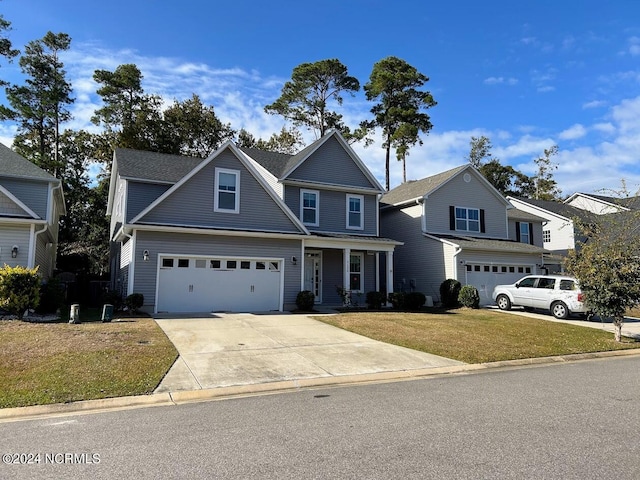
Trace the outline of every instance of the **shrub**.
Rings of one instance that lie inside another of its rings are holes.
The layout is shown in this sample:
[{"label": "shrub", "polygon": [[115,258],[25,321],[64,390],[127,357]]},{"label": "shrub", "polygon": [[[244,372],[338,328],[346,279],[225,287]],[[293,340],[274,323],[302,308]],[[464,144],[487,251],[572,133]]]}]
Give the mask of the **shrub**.
[{"label": "shrub", "polygon": [[409,310],[420,310],[423,305],[424,305],[426,301],[426,297],[423,293],[419,292],[411,292],[406,294],[405,299],[405,308]]},{"label": "shrub", "polygon": [[456,308],[458,305],[458,299],[461,287],[461,283],[459,281],[452,279],[446,279],[440,286],[440,294],[442,305],[446,308]]},{"label": "shrub", "polygon": [[38,306],[40,297],[40,278],[37,272],[38,268],[31,269],[20,266],[12,267],[6,265],[0,269],[0,307],[22,319],[26,310],[31,308],[34,309]]},{"label": "shrub", "polygon": [[138,309],[142,307],[144,303],[144,299],[143,294],[138,293],[134,293],[127,296],[124,301],[124,304],[131,313],[137,313]]},{"label": "shrub", "polygon": [[476,287],[470,285],[462,286],[458,298],[458,300],[461,305],[468,308],[478,309],[480,300],[479,293]]},{"label": "shrub", "polygon": [[382,305],[386,300],[385,296],[382,292],[374,291],[369,291],[366,295],[366,303],[370,309],[381,309]]},{"label": "shrub", "polygon": [[42,283],[40,287],[40,300],[39,305],[36,311],[42,314],[55,313],[64,307],[65,299],[65,292],[61,283],[56,278],[51,278],[47,281]]},{"label": "shrub", "polygon": [[114,311],[118,311],[122,309],[123,305],[123,300],[122,295],[118,292],[114,290],[107,290],[102,294],[101,298],[103,303],[113,305]]},{"label": "shrub", "polygon": [[314,293],[308,290],[303,290],[298,293],[296,297],[296,305],[299,310],[304,311],[309,311],[313,310],[314,305],[315,301],[315,297]]},{"label": "shrub", "polygon": [[401,310],[405,308],[406,297],[406,293],[402,292],[393,292],[389,294],[389,302],[391,302],[394,309]]}]

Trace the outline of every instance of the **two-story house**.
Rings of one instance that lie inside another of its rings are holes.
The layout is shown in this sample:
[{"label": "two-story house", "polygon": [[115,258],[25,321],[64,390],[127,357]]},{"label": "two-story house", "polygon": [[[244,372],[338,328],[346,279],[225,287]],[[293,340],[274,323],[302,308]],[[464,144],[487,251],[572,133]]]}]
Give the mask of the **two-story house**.
[{"label": "two-story house", "polygon": [[467,164],[421,180],[406,182],[386,193],[381,200],[381,234],[392,236],[405,244],[396,249],[394,256],[395,290],[419,291],[438,300],[440,284],[446,279],[456,279],[464,285],[473,285],[479,290],[482,305],[492,303],[491,295],[495,285],[513,283],[524,275],[541,272],[549,252],[543,248],[542,225],[544,219],[539,216],[516,209],[473,167]]},{"label": "two-story house", "polygon": [[39,273],[45,280],[51,276],[55,267],[58,239],[58,218],[66,213],[61,181],[35,165],[4,145],[0,143],[0,265],[19,266],[30,268],[38,267]]},{"label": "two-story house", "polygon": [[293,156],[237,147],[229,141],[205,159],[121,149],[114,151],[108,206],[111,223],[112,254],[111,265],[113,287],[123,294],[140,293],[144,296],[144,310],[151,312],[270,311],[295,308],[296,295],[302,290],[313,291],[317,304],[341,305],[340,288],[349,291],[354,299],[370,290],[381,290],[392,283],[394,248],[401,243],[380,237],[378,201],[383,188],[338,132],[331,132]]}]

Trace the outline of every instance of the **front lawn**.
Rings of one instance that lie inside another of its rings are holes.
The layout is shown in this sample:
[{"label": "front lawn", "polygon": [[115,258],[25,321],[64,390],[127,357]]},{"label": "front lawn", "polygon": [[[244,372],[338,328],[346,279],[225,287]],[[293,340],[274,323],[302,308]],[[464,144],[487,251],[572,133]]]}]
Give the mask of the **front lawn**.
[{"label": "front lawn", "polygon": [[92,399],[145,394],[153,392],[179,354],[164,333],[151,318],[124,318],[110,323],[95,322],[75,324],[63,323],[31,323],[14,320],[0,320],[0,408],[67,402]]},{"label": "front lawn", "polygon": [[344,313],[333,316],[314,317],[318,320],[373,339],[470,363],[477,363],[581,353],[640,348],[640,343],[626,337],[621,343],[615,342],[612,333],[596,329],[526,317],[488,310],[459,309],[448,311],[435,311],[431,313],[374,312]]}]

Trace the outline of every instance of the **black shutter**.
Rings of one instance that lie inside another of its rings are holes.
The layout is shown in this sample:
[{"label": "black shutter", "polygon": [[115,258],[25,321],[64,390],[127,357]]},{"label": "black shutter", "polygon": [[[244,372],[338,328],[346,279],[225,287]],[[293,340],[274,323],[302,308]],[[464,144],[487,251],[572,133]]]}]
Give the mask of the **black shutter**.
[{"label": "black shutter", "polygon": [[516,221],[515,223],[516,229],[516,241],[519,242],[521,241],[520,234],[520,222]]},{"label": "black shutter", "polygon": [[450,230],[454,230],[456,229],[455,214],[455,208],[454,206],[450,206],[449,208],[450,222]]},{"label": "black shutter", "polygon": [[480,209],[480,227],[481,233],[485,233],[486,232],[485,223],[485,211],[484,209]]},{"label": "black shutter", "polygon": [[534,244],[533,233],[533,223],[529,223],[529,236],[530,244],[532,245]]}]

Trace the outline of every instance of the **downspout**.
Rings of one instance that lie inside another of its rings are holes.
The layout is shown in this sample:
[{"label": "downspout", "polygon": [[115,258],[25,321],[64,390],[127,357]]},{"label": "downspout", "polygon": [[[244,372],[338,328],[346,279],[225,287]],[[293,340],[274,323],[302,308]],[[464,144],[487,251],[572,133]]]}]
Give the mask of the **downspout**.
[{"label": "downspout", "polygon": [[[35,259],[37,240],[38,235],[44,232],[48,229],[48,225],[46,223],[42,229],[38,231],[34,231],[32,240],[29,247],[29,255],[28,268],[34,268],[35,264]],[[50,272],[47,272],[47,276],[49,276]],[[31,227],[35,229],[35,227]]]},{"label": "downspout", "polygon": [[[453,255],[453,264],[454,280],[460,280],[458,279],[458,275],[457,264],[458,266],[457,256],[462,252],[462,248],[458,246],[457,245]],[[466,268],[465,271],[465,280],[464,284],[466,285],[467,283],[466,272]]]}]

